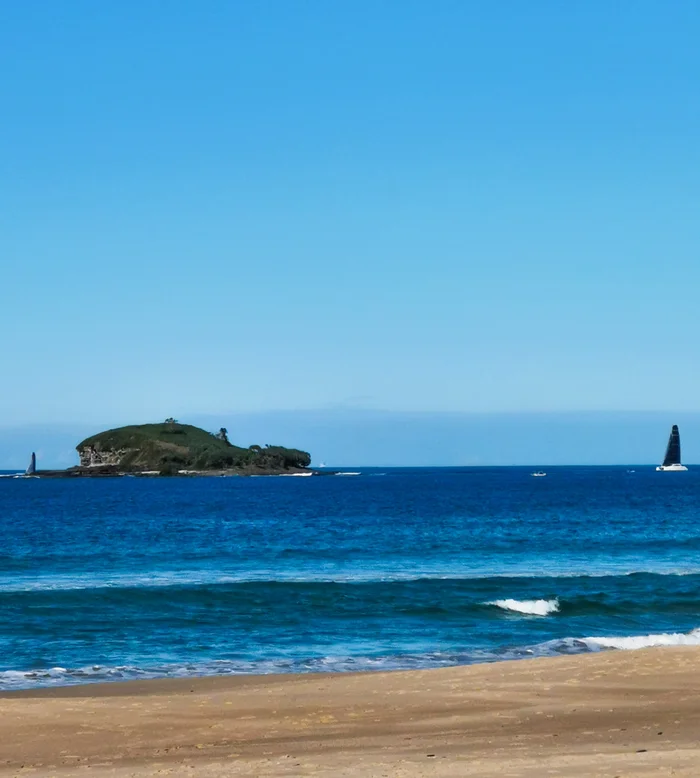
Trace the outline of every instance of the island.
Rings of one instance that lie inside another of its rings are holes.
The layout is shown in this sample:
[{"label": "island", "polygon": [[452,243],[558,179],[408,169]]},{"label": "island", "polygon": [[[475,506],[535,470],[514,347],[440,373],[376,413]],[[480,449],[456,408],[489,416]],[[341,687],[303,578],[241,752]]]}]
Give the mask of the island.
[{"label": "island", "polygon": [[253,445],[247,448],[236,446],[229,441],[227,429],[223,428],[214,433],[170,418],[161,423],[126,426],[101,432],[84,440],[76,447],[80,462],[78,466],[59,471],[36,471],[37,476],[87,476],[140,475],[181,476],[195,475],[316,475],[310,468],[311,458],[308,452],[274,445]]}]

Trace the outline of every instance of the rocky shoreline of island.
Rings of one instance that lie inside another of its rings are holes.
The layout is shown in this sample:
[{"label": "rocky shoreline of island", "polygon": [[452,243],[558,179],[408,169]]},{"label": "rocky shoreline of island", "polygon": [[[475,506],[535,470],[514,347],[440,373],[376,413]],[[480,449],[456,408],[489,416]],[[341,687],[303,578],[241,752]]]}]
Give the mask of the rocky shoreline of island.
[{"label": "rocky shoreline of island", "polygon": [[78,466],[65,469],[53,470],[38,470],[29,475],[17,474],[12,477],[25,477],[58,479],[136,477],[141,478],[166,477],[242,477],[281,476],[308,477],[337,475],[339,471],[332,470],[294,469],[278,469],[240,468],[217,470],[182,470],[172,473],[164,473],[158,470],[121,470],[113,468],[87,467]]}]

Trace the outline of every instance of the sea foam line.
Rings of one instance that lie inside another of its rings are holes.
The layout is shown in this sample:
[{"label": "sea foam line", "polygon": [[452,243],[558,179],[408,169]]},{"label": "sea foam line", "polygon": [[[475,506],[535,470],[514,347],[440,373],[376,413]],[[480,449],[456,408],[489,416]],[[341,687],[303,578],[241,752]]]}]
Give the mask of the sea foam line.
[{"label": "sea foam line", "polygon": [[700,627],[686,633],[664,633],[630,636],[595,637],[557,639],[534,645],[490,650],[438,651],[381,656],[342,655],[290,658],[273,657],[254,660],[209,660],[168,664],[103,666],[96,665],[73,668],[58,666],[44,669],[12,670],[0,671],[0,690],[6,690],[140,679],[189,677],[223,675],[303,674],[310,673],[376,671],[421,669],[476,664],[486,662],[577,654],[610,650],[635,650],[653,647],[700,646]]},{"label": "sea foam line", "polygon": [[[98,573],[91,571],[81,575],[56,573],[43,575],[29,574],[0,576],[0,593],[104,589],[132,589],[143,588],[217,586],[253,584],[360,584],[444,581],[463,582],[522,580],[591,579],[622,578],[634,575],[652,575],[662,577],[682,577],[700,575],[700,568],[666,570],[662,568],[643,570],[602,570],[594,572],[550,571],[545,575],[532,571],[479,571],[454,573],[426,569],[423,573],[394,571],[362,570],[315,571],[262,569],[258,571],[171,571]],[[498,599],[483,604],[517,611],[519,602],[541,602],[536,600]]]},{"label": "sea foam line", "polygon": [[700,646],[700,628],[696,628],[688,633],[660,633],[635,636],[614,637],[588,637],[581,639],[591,650],[604,649],[633,650],[656,647],[681,646]]}]

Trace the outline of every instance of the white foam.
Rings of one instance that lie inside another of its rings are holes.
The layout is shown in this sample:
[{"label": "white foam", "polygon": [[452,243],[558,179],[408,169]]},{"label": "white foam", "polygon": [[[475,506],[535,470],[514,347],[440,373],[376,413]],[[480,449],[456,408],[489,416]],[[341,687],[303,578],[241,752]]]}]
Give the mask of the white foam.
[{"label": "white foam", "polygon": [[542,599],[521,601],[513,599],[503,599],[485,603],[502,609],[519,613],[526,615],[541,616],[546,616],[559,611],[559,603],[557,599],[549,600]]},{"label": "white foam", "polygon": [[[343,672],[402,670],[442,667],[488,662],[595,652],[612,649],[631,650],[660,646],[700,645],[700,627],[688,633],[666,633],[624,637],[598,637],[557,639],[534,645],[489,650],[477,649],[454,652],[436,651],[378,656],[371,656],[335,654],[304,658],[278,657],[232,660],[212,659],[199,662],[184,662],[180,664],[124,665],[109,666],[93,665],[73,668],[57,667],[37,669],[0,671],[0,690],[72,685],[76,684],[156,678],[249,674]],[[550,603],[554,601],[539,600],[530,602]]]},{"label": "white foam", "polygon": [[695,646],[700,645],[700,627],[688,633],[664,633],[622,637],[588,637],[580,640],[592,650],[604,649],[635,650],[646,648],[670,646]]},{"label": "white foam", "polygon": [[293,659],[279,657],[266,659],[233,661],[212,659],[204,662],[142,666],[129,665],[107,666],[96,665],[73,668],[60,668],[0,671],[0,691],[42,687],[52,687],[91,683],[159,678],[200,677],[218,675],[234,675],[297,674],[336,672],[379,671],[456,665],[471,661],[469,655],[454,655],[435,652],[430,654],[415,654],[377,657],[342,655],[334,655]]},{"label": "white foam", "polygon": [[[566,578],[575,577],[594,578],[645,573],[663,576],[687,576],[700,574],[700,567],[681,569],[616,570],[579,572],[558,570],[549,571],[547,575],[527,570],[512,570],[508,572],[488,568],[454,572],[444,567],[404,570],[375,568],[371,567],[356,569],[342,567],[335,570],[261,568],[257,570],[158,570],[143,573],[119,571],[113,573],[92,571],[79,575],[57,573],[40,575],[0,574],[0,592],[80,590],[111,588],[131,588],[256,583],[365,583],[410,582],[428,580],[456,581],[537,578]],[[522,612],[508,606],[520,601],[503,599],[484,604]],[[523,602],[556,602],[532,600]]]}]

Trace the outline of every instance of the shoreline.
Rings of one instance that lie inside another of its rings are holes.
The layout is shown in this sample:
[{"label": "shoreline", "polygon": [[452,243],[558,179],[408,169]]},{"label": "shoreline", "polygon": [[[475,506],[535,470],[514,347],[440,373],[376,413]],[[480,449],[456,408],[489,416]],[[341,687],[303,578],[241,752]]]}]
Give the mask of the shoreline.
[{"label": "shoreline", "polygon": [[219,470],[181,470],[176,472],[164,473],[157,470],[127,471],[99,467],[91,468],[76,467],[63,470],[51,470],[37,471],[32,474],[19,473],[3,475],[8,478],[70,479],[87,478],[122,478],[126,477],[147,478],[180,478],[203,477],[258,477],[291,476],[304,477],[337,475],[338,471],[323,471],[301,468],[273,469],[245,468],[235,468]]},{"label": "shoreline", "polygon": [[139,776],[174,775],[231,776],[325,775],[332,776],[528,776],[640,776],[664,774],[695,776],[700,752],[700,679],[697,672],[700,648],[683,646],[520,660],[446,668],[390,672],[202,677],[119,682],[1,692],[0,697],[0,775],[16,775],[22,768],[36,775],[82,775]]}]

